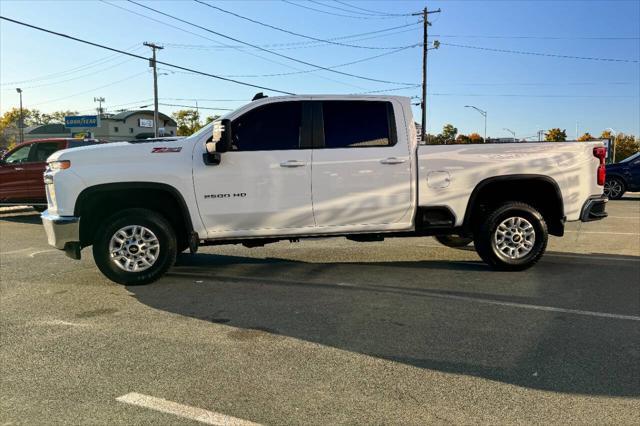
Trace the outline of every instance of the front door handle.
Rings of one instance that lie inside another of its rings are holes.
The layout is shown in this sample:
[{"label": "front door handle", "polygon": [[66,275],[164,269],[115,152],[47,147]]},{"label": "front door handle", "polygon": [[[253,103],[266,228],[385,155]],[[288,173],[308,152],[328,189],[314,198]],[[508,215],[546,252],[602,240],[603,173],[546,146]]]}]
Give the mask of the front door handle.
[{"label": "front door handle", "polygon": [[302,167],[306,165],[306,163],[302,161],[294,160],[286,160],[288,161],[281,162],[280,165],[282,167],[291,168],[298,167]]},{"label": "front door handle", "polygon": [[380,161],[380,163],[385,164],[391,165],[396,164],[400,164],[405,162],[407,160],[403,159],[394,157],[390,157]]},{"label": "front door handle", "polygon": [[21,171],[25,169],[21,167],[20,167],[15,167],[14,170],[17,171]]}]

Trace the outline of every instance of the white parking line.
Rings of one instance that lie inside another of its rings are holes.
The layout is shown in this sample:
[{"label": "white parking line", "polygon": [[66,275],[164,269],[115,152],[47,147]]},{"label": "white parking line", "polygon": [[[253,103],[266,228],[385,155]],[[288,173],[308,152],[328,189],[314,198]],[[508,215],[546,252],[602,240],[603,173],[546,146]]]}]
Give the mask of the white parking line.
[{"label": "white parking line", "polygon": [[4,252],[1,252],[0,255],[7,255],[11,254],[20,253],[26,251],[34,249],[32,247],[28,247],[28,248],[21,249]]},{"label": "white parking line", "polygon": [[608,313],[593,311],[560,308],[556,307],[536,305],[487,299],[443,294],[430,294],[431,297],[438,298],[455,300],[472,302],[511,307],[528,309],[542,311],[563,313],[586,316],[625,320],[640,321],[640,316]]},{"label": "white parking line", "polygon": [[117,401],[170,414],[211,425],[230,426],[259,426],[259,424],[219,413],[174,402],[159,398],[133,392],[116,398]]},{"label": "white parking line", "polygon": [[590,234],[598,234],[619,235],[631,235],[640,236],[640,233],[631,233],[619,232],[599,231],[581,231],[567,230],[564,232],[569,233]]},{"label": "white parking line", "polygon": [[47,250],[42,250],[31,253],[29,255],[30,258],[34,258],[37,255],[42,253],[53,252],[58,251],[55,249],[49,249]]},{"label": "white parking line", "polygon": [[628,262],[640,262],[640,257],[631,258],[631,256],[626,258],[622,257],[610,256],[603,256],[593,255],[589,253],[576,253],[575,255],[560,253],[546,253],[543,257],[550,257],[571,258],[587,260],[603,260],[607,261]]}]

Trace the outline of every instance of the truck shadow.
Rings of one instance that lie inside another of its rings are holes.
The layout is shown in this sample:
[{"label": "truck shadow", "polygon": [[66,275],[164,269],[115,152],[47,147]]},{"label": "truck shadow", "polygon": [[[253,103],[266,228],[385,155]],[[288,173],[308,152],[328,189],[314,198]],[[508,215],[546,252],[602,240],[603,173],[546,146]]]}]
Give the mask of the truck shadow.
[{"label": "truck shadow", "polygon": [[[599,308],[586,307],[613,291],[620,300],[638,300],[640,290],[632,284],[640,272],[637,262],[620,262],[597,268],[584,268],[584,263],[565,260],[553,260],[524,274],[492,272],[481,262],[409,261],[398,262],[308,263],[274,258],[260,259],[237,256],[199,254],[182,257],[166,278],[152,285],[128,288],[139,301],[156,309],[247,330],[247,338],[281,335],[426,369],[473,376],[529,388],[568,393],[633,397],[640,396],[640,329],[638,320],[592,316],[570,310],[619,312],[635,319],[640,313],[628,303],[617,311],[609,306]],[[531,306],[564,306],[570,309],[552,312],[536,309]],[[614,272],[619,283],[606,287]],[[238,332],[230,330],[230,340]]]}]

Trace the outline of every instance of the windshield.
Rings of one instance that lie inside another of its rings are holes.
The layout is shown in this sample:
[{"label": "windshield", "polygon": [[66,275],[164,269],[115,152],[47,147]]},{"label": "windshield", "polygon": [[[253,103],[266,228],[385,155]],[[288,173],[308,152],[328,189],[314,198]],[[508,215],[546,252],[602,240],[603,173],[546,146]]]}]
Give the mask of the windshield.
[{"label": "windshield", "polygon": [[204,126],[199,130],[191,135],[190,137],[194,137],[198,138],[206,133],[212,133],[213,131],[212,126],[213,128],[213,123],[220,120],[217,120]]},{"label": "windshield", "polygon": [[622,163],[629,162],[634,160],[640,156],[640,152],[639,152],[619,162]]}]

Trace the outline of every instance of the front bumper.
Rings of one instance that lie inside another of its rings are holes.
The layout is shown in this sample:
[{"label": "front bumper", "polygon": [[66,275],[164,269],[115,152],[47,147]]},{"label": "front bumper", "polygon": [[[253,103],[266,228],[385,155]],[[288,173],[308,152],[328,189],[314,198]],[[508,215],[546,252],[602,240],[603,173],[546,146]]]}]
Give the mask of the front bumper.
[{"label": "front bumper", "polygon": [[80,229],[79,225],[80,217],[50,215],[48,211],[44,211],[41,216],[44,227],[47,235],[48,243],[58,249],[65,250],[69,256],[71,250],[75,251],[76,247],[80,246]]},{"label": "front bumper", "polygon": [[604,195],[600,195],[598,196],[590,197],[583,206],[581,213],[580,220],[584,222],[599,220],[606,218],[609,214],[605,211],[608,198]]}]

